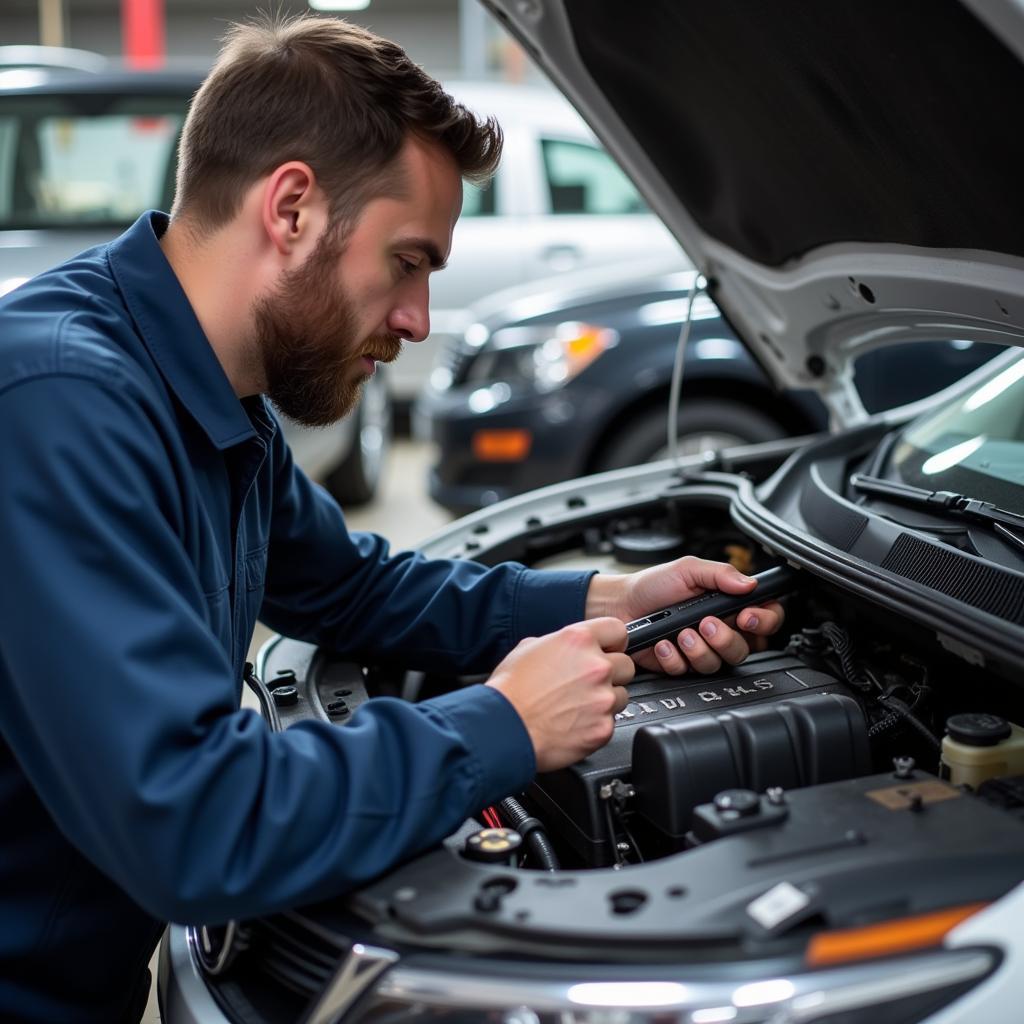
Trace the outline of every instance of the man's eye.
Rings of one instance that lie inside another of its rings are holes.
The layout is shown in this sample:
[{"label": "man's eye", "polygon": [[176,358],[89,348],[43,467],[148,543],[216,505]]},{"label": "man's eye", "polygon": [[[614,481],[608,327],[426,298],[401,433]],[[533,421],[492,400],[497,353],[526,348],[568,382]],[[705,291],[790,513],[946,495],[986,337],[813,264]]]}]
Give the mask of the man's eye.
[{"label": "man's eye", "polygon": [[403,274],[408,275],[415,273],[418,269],[418,264],[412,262],[401,257],[398,257],[399,263]]}]

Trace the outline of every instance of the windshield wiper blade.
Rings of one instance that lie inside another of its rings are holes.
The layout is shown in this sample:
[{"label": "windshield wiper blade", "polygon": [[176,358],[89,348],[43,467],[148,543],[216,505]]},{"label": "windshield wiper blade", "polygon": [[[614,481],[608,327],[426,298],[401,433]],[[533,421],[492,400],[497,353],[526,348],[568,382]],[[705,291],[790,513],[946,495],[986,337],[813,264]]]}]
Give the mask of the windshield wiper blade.
[{"label": "windshield wiper blade", "polygon": [[[1013,530],[1024,530],[1024,516],[998,507],[992,503],[949,491],[932,491],[910,485],[862,474],[853,474],[850,479],[851,486],[864,493],[871,494],[907,504],[947,511],[952,514],[995,526],[1001,537]],[[1021,543],[1021,538],[1013,536],[1015,542]]]},{"label": "windshield wiper blade", "polygon": [[1024,537],[998,522],[992,522],[993,529],[998,535],[1011,544],[1024,551]]}]

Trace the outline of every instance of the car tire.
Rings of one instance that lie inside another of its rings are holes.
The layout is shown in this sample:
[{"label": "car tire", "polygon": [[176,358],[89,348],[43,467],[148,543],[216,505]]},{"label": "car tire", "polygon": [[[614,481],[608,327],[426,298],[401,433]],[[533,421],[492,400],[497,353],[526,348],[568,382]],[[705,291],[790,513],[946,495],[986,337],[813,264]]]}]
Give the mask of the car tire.
[{"label": "car tire", "polygon": [[[684,398],[679,412],[678,423],[679,453],[685,455],[737,445],[758,443],[782,438],[787,433],[780,425],[757,410],[733,401],[706,398],[690,400]],[[646,413],[630,421],[598,456],[596,470],[602,471],[642,464],[668,456],[665,411],[659,410]]]},{"label": "car tire", "polygon": [[355,422],[350,449],[340,463],[329,473],[324,482],[327,489],[340,505],[351,507],[366,504],[375,497],[387,458],[392,436],[392,403],[383,374],[378,372],[369,379],[354,414]]}]

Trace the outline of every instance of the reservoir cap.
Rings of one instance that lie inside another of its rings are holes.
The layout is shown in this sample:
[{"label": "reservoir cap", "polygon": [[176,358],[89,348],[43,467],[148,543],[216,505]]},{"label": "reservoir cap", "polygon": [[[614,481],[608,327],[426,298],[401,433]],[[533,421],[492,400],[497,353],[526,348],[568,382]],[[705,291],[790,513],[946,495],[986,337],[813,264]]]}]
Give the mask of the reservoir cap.
[{"label": "reservoir cap", "polygon": [[472,834],[465,841],[463,854],[467,859],[483,863],[504,864],[510,863],[522,843],[522,837],[517,831],[505,828],[487,828]]},{"label": "reservoir cap", "polygon": [[627,564],[647,565],[664,562],[680,556],[686,553],[687,545],[683,535],[672,530],[658,529],[636,529],[617,534],[612,537],[613,552],[618,560]]},{"label": "reservoir cap", "polygon": [[951,716],[946,723],[946,729],[952,740],[969,746],[982,747],[993,746],[1011,737],[1011,726],[1004,718],[988,713],[964,713]]}]

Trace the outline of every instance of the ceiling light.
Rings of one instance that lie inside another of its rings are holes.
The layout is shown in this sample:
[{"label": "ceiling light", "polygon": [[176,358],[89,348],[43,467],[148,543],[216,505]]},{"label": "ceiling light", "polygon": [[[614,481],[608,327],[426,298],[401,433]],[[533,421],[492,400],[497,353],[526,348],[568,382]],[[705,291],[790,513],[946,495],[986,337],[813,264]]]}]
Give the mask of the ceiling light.
[{"label": "ceiling light", "polygon": [[354,11],[363,10],[369,7],[371,0],[308,0],[310,8],[319,11]]}]

